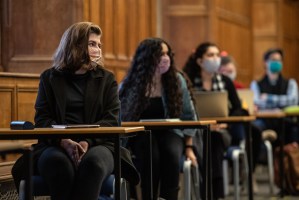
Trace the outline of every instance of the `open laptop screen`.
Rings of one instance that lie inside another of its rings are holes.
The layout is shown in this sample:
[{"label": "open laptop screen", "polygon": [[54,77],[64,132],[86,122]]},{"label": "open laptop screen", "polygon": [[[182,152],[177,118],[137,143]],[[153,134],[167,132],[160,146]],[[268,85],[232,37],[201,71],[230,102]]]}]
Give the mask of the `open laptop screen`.
[{"label": "open laptop screen", "polygon": [[226,91],[194,91],[193,96],[194,94],[195,104],[196,110],[200,118],[211,117],[227,117],[229,113],[228,99],[228,95]]}]

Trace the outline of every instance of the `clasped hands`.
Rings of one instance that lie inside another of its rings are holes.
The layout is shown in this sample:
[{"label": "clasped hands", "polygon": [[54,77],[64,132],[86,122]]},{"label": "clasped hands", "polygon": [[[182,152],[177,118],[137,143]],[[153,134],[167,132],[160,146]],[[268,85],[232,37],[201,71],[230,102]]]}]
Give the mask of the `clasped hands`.
[{"label": "clasped hands", "polygon": [[60,143],[61,147],[63,147],[74,163],[77,168],[80,163],[82,158],[84,156],[88,149],[88,143],[85,141],[76,142],[70,139],[62,139]]}]

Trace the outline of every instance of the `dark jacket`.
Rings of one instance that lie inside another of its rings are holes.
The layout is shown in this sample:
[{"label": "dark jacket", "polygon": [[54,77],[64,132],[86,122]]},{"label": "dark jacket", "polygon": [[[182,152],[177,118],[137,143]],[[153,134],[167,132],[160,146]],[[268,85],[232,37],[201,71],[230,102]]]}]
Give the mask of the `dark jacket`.
[{"label": "dark jacket", "polygon": [[[94,71],[90,71],[86,86],[84,106],[85,114],[84,118],[86,124],[99,124],[102,126],[119,126],[119,116],[120,104],[118,96],[118,87],[113,74],[103,68],[100,68]],[[53,68],[51,68],[41,73],[39,88],[35,106],[36,111],[35,118],[35,127],[39,128],[50,127],[54,124],[65,124],[66,92],[66,84],[65,73],[58,71]],[[131,160],[130,152],[124,148],[121,148],[122,168],[122,176],[133,184],[137,184],[139,181],[139,176]],[[37,161],[42,152],[49,146],[55,145],[59,145],[60,140],[39,140],[37,145],[34,145],[33,159],[34,169],[36,169]],[[28,166],[24,158],[22,156],[16,163],[13,168],[12,171],[16,184],[19,185],[19,180],[24,174],[24,167]],[[106,146],[114,153],[113,140],[100,138],[98,139],[93,139],[83,138],[89,143],[89,147],[100,145]],[[38,170],[34,170],[35,175]]]}]

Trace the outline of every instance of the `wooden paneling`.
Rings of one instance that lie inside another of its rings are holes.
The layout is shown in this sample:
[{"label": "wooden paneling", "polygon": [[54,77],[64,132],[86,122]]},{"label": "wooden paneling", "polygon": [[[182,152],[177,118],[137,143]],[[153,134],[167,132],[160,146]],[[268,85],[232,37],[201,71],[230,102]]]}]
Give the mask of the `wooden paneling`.
[{"label": "wooden paneling", "polygon": [[1,10],[0,19],[1,24],[0,27],[0,72],[4,70],[3,68],[2,61],[2,26],[4,23],[3,24],[3,19],[2,19],[5,14],[4,15],[2,11],[5,9],[3,9],[4,5],[0,3],[0,12]]},{"label": "wooden paneling", "polygon": [[220,49],[226,51],[235,59],[237,66],[237,79],[245,85],[249,85],[251,81],[251,76],[247,76],[252,73],[252,62],[251,39],[251,32],[249,27],[236,23],[232,23],[228,21],[224,20],[219,20],[219,42],[218,42]]},{"label": "wooden paneling", "polygon": [[1,51],[6,53],[2,55],[2,64],[5,71],[12,72],[25,72],[38,73],[51,66],[51,60],[54,52],[59,43],[62,34],[68,26],[82,18],[82,0],[67,0],[63,1],[57,0],[42,1],[38,0],[27,0],[17,1],[3,0],[1,3],[3,11],[5,10],[3,19],[1,23],[2,27],[1,34],[1,43],[2,41]]},{"label": "wooden paneling", "polygon": [[283,26],[282,31],[282,44],[284,51],[285,55],[284,62],[284,70],[283,68],[284,73],[287,77],[291,77],[296,78],[298,82],[299,81],[299,77],[298,62],[296,58],[298,57],[299,53],[299,21],[293,19],[299,19],[299,1],[287,0],[285,0],[282,9],[282,14],[283,18],[282,25]]},{"label": "wooden paneling", "polygon": [[264,75],[265,71],[265,65],[263,59],[263,55],[266,50],[274,47],[278,47],[278,29],[279,23],[278,19],[279,7],[278,1],[257,0],[253,2],[253,11],[254,13],[252,18],[253,20],[253,25],[252,29],[253,35],[253,75],[252,79],[260,79]]},{"label": "wooden paneling", "polygon": [[37,92],[38,90],[36,86],[29,86],[22,84],[24,83],[20,84],[18,82],[17,87],[17,98],[16,96],[17,102],[16,106],[17,108],[17,114],[16,118],[19,119],[31,121],[33,121],[35,112],[34,106],[37,95]]},{"label": "wooden paneling", "polygon": [[22,74],[4,73],[0,72],[0,97],[1,101],[0,108],[0,116],[1,118],[0,123],[0,127],[4,128],[5,127],[9,127],[11,121],[16,120],[25,120],[33,122],[34,120],[34,115],[35,111],[34,109],[34,105],[36,98],[38,88],[39,76],[30,74]]},{"label": "wooden paneling", "polygon": [[218,1],[217,8],[217,17],[218,31],[217,42],[221,50],[227,51],[235,60],[237,64],[237,69],[238,73],[237,80],[248,86],[251,81],[251,76],[247,76],[252,74],[252,48],[251,25],[251,5],[250,1],[242,0],[243,1],[229,0],[224,1]]},{"label": "wooden paneling", "polygon": [[64,31],[72,24],[78,21],[91,21],[99,25],[103,31],[103,48],[105,63],[106,67],[114,72],[119,82],[121,81],[124,75],[123,71],[128,68],[131,59],[139,42],[145,38],[156,36],[156,1],[138,0],[64,0],[66,1],[54,0],[43,1],[37,0],[24,0],[19,2],[7,0],[1,1],[1,25],[0,34],[1,38],[0,61],[0,72],[3,65],[3,71],[10,72],[40,73],[45,69],[50,67],[52,63],[52,56],[59,43],[61,37]]},{"label": "wooden paneling", "polygon": [[[200,42],[205,40],[205,35],[207,35],[207,30],[200,28],[206,25],[207,21],[205,18],[196,17],[192,16],[186,16],[182,18],[177,16],[171,16],[169,19],[169,31],[168,35],[164,37],[168,42],[173,49],[175,56],[176,66],[180,69],[184,65],[188,57],[195,49]],[[191,25],[193,27],[192,31],[187,31]],[[198,25],[194,26],[194,24],[195,23]]]},{"label": "wooden paneling", "polygon": [[128,67],[129,67],[131,59],[135,52],[135,50],[140,41],[148,37],[152,37],[156,36],[156,1],[138,0],[101,0],[97,1],[91,0],[84,0],[84,20],[90,21],[99,24],[102,29],[103,33],[102,39],[103,43],[103,48],[104,62],[106,67],[115,73],[118,83],[122,80]]},{"label": "wooden paneling", "polygon": [[15,93],[16,89],[15,85],[9,84],[3,84],[3,82],[0,86],[0,97],[1,101],[0,108],[0,119],[1,117],[0,123],[0,127],[9,127],[10,122],[13,120],[15,111]]},{"label": "wooden paneling", "polygon": [[217,0],[217,9],[222,10],[225,12],[231,13],[231,14],[236,16],[233,18],[238,18],[238,16],[249,18],[251,17],[251,1],[245,0]]},{"label": "wooden paneling", "polygon": [[261,2],[254,3],[253,7],[254,13],[253,18],[254,28],[253,33],[255,37],[277,36],[278,17],[277,12],[278,14],[278,2],[276,1],[264,1],[266,2],[261,1]]},{"label": "wooden paneling", "polygon": [[162,33],[161,37],[165,39],[170,45],[174,51],[175,55],[176,67],[181,68],[184,64],[188,57],[200,42],[209,39],[209,30],[203,27],[209,27],[208,8],[207,1],[191,0],[186,2],[177,0],[175,1],[165,0],[160,1],[161,7],[160,11],[162,15]]}]

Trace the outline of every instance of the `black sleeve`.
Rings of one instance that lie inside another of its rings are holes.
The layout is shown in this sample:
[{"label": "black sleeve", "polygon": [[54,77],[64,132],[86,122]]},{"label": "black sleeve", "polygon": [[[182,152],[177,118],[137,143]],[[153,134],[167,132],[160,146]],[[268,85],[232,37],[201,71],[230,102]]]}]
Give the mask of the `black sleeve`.
[{"label": "black sleeve", "polygon": [[49,93],[45,90],[49,90],[50,89],[46,86],[47,78],[49,77],[44,74],[42,74],[40,78],[38,92],[35,104],[35,126],[36,128],[40,128],[51,127],[52,124],[56,124],[56,122],[54,119],[54,111],[52,107],[51,109],[50,102],[52,102],[53,101],[49,99]]},{"label": "black sleeve", "polygon": [[222,76],[222,80],[224,81],[225,85],[225,89],[227,90],[228,94],[229,101],[231,106],[229,115],[233,116],[237,116],[248,115],[248,113],[246,110],[242,109],[241,102],[239,98],[235,87],[233,83],[228,77],[224,76]]},{"label": "black sleeve", "polygon": [[[39,85],[38,92],[35,104],[35,128],[44,128],[51,127],[51,125],[56,124],[57,124],[54,118],[55,114],[54,112],[55,112],[54,108],[49,104],[54,101],[52,97],[53,97],[50,93],[51,88],[49,86],[49,75],[50,71],[48,70],[41,74],[40,79]],[[59,139],[43,139],[38,141],[41,142],[52,145],[57,145],[59,144],[61,140]]]}]

